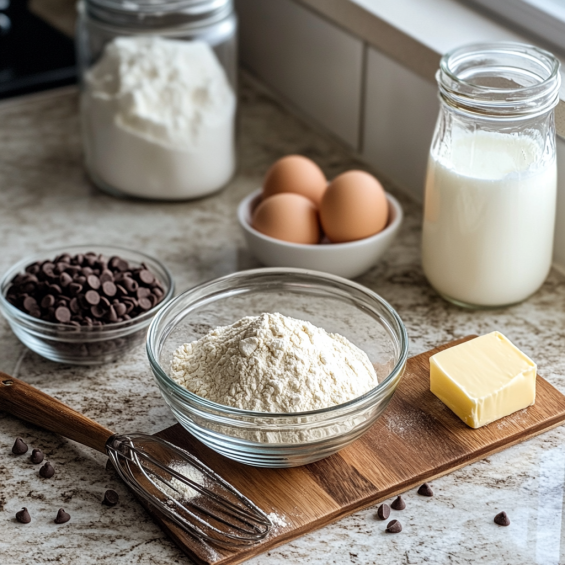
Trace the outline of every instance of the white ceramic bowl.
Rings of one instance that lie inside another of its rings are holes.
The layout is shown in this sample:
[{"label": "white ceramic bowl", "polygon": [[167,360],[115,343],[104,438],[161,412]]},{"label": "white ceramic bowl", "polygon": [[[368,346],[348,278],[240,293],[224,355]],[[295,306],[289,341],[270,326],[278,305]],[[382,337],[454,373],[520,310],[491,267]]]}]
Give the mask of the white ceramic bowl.
[{"label": "white ceramic bowl", "polygon": [[384,230],[373,236],[352,242],[335,244],[325,243],[315,245],[290,243],[267,236],[254,229],[251,225],[252,212],[262,196],[260,188],[242,200],[238,208],[238,218],[250,250],[263,264],[272,267],[290,267],[321,271],[347,278],[353,278],[361,275],[374,266],[393,241],[400,227],[403,217],[402,209],[398,201],[388,193],[386,194],[390,211],[388,223]]}]

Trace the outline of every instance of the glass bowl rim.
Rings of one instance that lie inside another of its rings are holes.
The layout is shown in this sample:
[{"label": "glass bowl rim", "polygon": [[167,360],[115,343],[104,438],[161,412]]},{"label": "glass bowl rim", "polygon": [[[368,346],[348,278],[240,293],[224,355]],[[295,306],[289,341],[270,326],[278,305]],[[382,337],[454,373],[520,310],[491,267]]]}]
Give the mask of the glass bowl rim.
[{"label": "glass bowl rim", "polygon": [[[345,409],[352,409],[372,399],[379,394],[390,385],[406,364],[408,353],[409,340],[406,328],[401,318],[388,302],[378,294],[366,287],[342,277],[319,271],[296,268],[269,267],[239,271],[214,279],[202,283],[185,291],[167,303],[152,320],[147,334],[146,347],[147,355],[152,369],[158,381],[169,387],[182,398],[223,414],[250,418],[271,419],[293,419],[328,414]],[[380,382],[376,386],[360,396],[341,404],[319,409],[307,411],[283,413],[271,412],[257,412],[219,404],[194,394],[174,381],[162,368],[153,351],[153,341],[157,341],[156,334],[158,324],[182,299],[191,294],[196,294],[209,286],[240,277],[274,273],[304,275],[322,279],[326,282],[333,282],[346,287],[351,287],[361,292],[379,303],[397,324],[400,337],[399,341],[400,347],[399,358],[395,365],[385,379]]]},{"label": "glass bowl rim", "polygon": [[[69,334],[88,336],[93,336],[107,335],[114,331],[129,329],[137,331],[142,324],[147,322],[164,306],[171,300],[175,290],[175,285],[171,272],[161,261],[143,252],[120,246],[102,244],[78,244],[70,246],[63,246],[41,250],[26,256],[9,267],[0,279],[0,311],[9,315],[9,320],[13,320],[18,323],[25,322],[40,330],[64,332],[68,330]],[[26,266],[38,260],[37,257],[42,255],[55,257],[62,253],[76,251],[87,248],[95,252],[96,248],[102,248],[115,250],[117,255],[121,253],[138,255],[158,265],[167,278],[162,282],[168,286],[161,302],[140,316],[129,320],[92,328],[87,326],[76,327],[66,324],[60,324],[43,320],[36,318],[17,308],[8,302],[3,291],[3,289],[18,272],[24,272]]]}]

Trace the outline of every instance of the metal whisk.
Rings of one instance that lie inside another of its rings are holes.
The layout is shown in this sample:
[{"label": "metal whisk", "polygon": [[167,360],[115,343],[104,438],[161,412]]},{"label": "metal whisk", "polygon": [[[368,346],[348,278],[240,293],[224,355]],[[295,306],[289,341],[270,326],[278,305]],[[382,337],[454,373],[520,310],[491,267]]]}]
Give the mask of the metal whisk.
[{"label": "metal whisk", "polygon": [[[229,549],[255,544],[267,535],[271,526],[268,516],[247,498],[191,454],[161,439],[141,434],[112,437],[107,445],[108,455],[122,478],[135,492],[159,508],[161,512],[183,529],[198,539]],[[196,480],[178,471],[177,462],[196,470],[203,480]],[[184,493],[181,485],[188,487],[192,494]],[[162,458],[173,458],[174,463],[168,463]]]},{"label": "metal whisk", "polygon": [[24,382],[0,372],[0,409],[108,455],[118,473],[130,488],[191,536],[202,541],[227,549],[232,549],[257,543],[266,537],[272,525],[268,516],[252,502],[212,470],[191,454],[157,437],[141,434],[117,435],[57,400]]}]

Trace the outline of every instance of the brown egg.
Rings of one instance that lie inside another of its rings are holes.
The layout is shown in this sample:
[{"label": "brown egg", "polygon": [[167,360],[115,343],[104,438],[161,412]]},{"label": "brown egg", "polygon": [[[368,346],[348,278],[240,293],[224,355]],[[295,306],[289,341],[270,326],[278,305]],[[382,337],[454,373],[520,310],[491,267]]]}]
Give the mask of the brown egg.
[{"label": "brown egg", "polygon": [[306,244],[315,244],[319,242],[321,235],[318,214],[317,210],[312,201],[301,195],[290,193],[283,193],[274,195],[262,201],[254,211],[252,219],[252,227],[265,235],[288,242]]},{"label": "brown egg", "polygon": [[263,185],[263,197],[267,198],[275,194],[284,193],[294,193],[299,194],[313,201],[318,208],[323,195],[327,187],[327,181],[325,176],[321,169],[311,160],[303,156],[297,155],[290,155],[282,158],[275,162],[266,174]]},{"label": "brown egg", "polygon": [[340,243],[362,239],[376,234],[386,226],[388,218],[388,204],[384,189],[378,180],[370,174],[363,171],[353,170],[341,174],[332,181],[325,192],[320,208],[320,218],[323,230],[330,241],[334,243]]}]

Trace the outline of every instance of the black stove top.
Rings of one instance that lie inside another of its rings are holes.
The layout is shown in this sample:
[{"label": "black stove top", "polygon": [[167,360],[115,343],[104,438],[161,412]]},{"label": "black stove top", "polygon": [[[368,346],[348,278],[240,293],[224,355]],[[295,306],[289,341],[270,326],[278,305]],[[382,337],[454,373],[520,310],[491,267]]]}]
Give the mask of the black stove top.
[{"label": "black stove top", "polygon": [[0,99],[39,91],[76,83],[76,74],[74,44],[73,40],[63,34],[29,11],[26,0],[0,0]]}]

